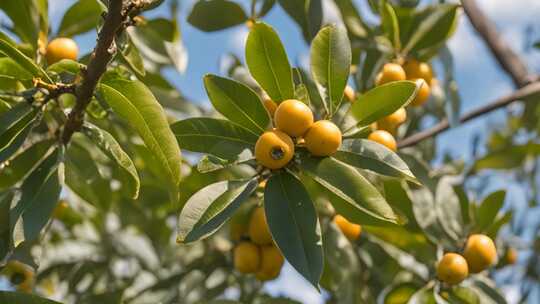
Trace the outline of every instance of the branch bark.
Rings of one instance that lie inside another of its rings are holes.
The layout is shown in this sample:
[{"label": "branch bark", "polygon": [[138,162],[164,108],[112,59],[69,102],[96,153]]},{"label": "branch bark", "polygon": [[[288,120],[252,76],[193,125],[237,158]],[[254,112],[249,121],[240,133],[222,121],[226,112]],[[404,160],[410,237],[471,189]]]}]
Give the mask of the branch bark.
[{"label": "branch bark", "polygon": [[[493,111],[497,109],[502,108],[518,100],[523,100],[536,95],[540,95],[540,82],[534,82],[519,89],[509,95],[500,98],[486,105],[467,113],[460,118],[460,122],[463,123]],[[417,133],[404,139],[398,143],[398,148],[403,148],[417,144],[419,142],[443,132],[449,128],[449,123],[447,119],[444,119],[434,126],[426,130]]]},{"label": "branch bark", "polygon": [[516,87],[523,87],[532,81],[526,66],[521,59],[500,36],[496,29],[496,25],[483,13],[474,0],[461,0],[465,12],[469,19],[472,25],[485,42],[500,65],[509,75],[512,79]]},{"label": "branch bark", "polygon": [[92,54],[86,70],[82,72],[82,81],[75,87],[75,93],[77,100],[75,106],[69,114],[62,133],[62,140],[63,144],[67,144],[70,140],[74,132],[80,130],[84,120],[85,110],[92,98],[99,80],[105,71],[115,52],[114,38],[122,28],[125,14],[123,4],[123,0],[110,0],[108,9],[103,26],[98,34],[97,44]]}]

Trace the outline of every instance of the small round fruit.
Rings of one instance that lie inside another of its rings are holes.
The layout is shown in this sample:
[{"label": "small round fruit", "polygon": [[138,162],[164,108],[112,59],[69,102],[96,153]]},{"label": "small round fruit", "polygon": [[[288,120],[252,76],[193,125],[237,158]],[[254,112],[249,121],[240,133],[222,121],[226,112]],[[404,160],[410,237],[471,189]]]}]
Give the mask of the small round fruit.
[{"label": "small round fruit", "polygon": [[515,248],[509,247],[511,248],[508,248],[505,255],[505,259],[506,263],[512,265],[516,263],[517,262],[518,254],[517,250]]},{"label": "small round fruit", "polygon": [[28,293],[32,291],[32,287],[34,279],[34,273],[30,267],[18,261],[12,260],[6,264],[5,273],[9,279],[12,284],[16,286],[16,290]]},{"label": "small round fruit", "polygon": [[273,240],[266,219],[265,212],[263,207],[258,207],[252,212],[248,228],[248,234],[252,242],[259,245],[267,245],[272,244]]},{"label": "small round fruit", "polygon": [[433,76],[432,70],[429,64],[413,59],[409,59],[411,60],[407,60],[403,66],[403,68],[406,74],[407,79],[416,79],[420,78],[425,80],[427,83],[431,83]]},{"label": "small round fruit", "polygon": [[421,86],[416,96],[412,102],[411,103],[412,106],[420,106],[424,104],[429,98],[431,93],[431,89],[429,85],[427,84],[425,80],[421,79],[415,79],[415,81],[420,82],[421,82]]},{"label": "small round fruit", "polygon": [[347,219],[342,216],[338,214],[338,215],[335,216],[333,220],[335,224],[339,227],[343,234],[351,241],[357,240],[360,236],[362,231],[362,229],[360,225],[349,222]]},{"label": "small round fruit", "polygon": [[260,249],[257,245],[250,242],[245,241],[238,244],[234,249],[233,256],[234,254],[234,265],[236,270],[242,273],[253,273],[257,272],[260,266],[261,260],[261,254]]},{"label": "small round fruit", "polygon": [[467,262],[464,257],[458,254],[454,253],[446,253],[443,257],[439,262],[436,270],[438,279],[446,283],[453,285],[458,284],[464,280],[468,275],[468,266]]},{"label": "small round fruit", "polygon": [[378,129],[385,130],[391,133],[395,132],[396,128],[398,127],[405,122],[407,117],[407,113],[405,109],[401,108],[389,115],[378,120],[377,123],[377,127]]},{"label": "small round fruit", "polygon": [[356,93],[352,87],[348,85],[345,88],[344,93],[344,97],[350,102],[354,102],[356,98]]},{"label": "small round fruit", "polygon": [[314,121],[313,113],[307,105],[298,100],[290,99],[280,103],[275,112],[274,117],[275,124],[278,129],[294,137],[300,137],[310,128]]},{"label": "small round fruit", "polygon": [[316,156],[327,156],[331,155],[337,151],[341,144],[342,140],[342,135],[340,129],[332,122],[328,120],[321,120],[316,122],[315,122],[307,132],[304,138],[305,140],[306,147],[310,153]]},{"label": "small round fruit", "polygon": [[288,164],[293,157],[294,153],[294,144],[291,138],[286,134],[278,130],[271,130],[263,133],[256,142],[255,149],[255,158],[260,164],[270,169],[278,169],[283,167]]},{"label": "small round fruit", "polygon": [[368,136],[368,140],[374,141],[385,146],[389,149],[393,151],[397,151],[397,144],[393,136],[388,132],[384,130],[377,130],[373,132]]},{"label": "small round fruit", "polygon": [[402,67],[398,64],[394,63],[386,63],[383,67],[381,71],[377,76],[376,79],[376,85],[378,86],[387,83],[395,81],[405,80],[406,78],[406,74]]},{"label": "small round fruit", "polygon": [[497,259],[497,254],[495,245],[491,238],[485,235],[479,234],[474,234],[468,237],[464,251],[464,256],[468,263],[469,268],[471,273],[478,273],[486,269],[495,263]]},{"label": "small round fruit", "polygon": [[278,276],[280,272],[284,262],[284,258],[283,256],[277,247],[273,245],[267,246],[261,246],[261,265],[259,270],[256,274],[257,279],[261,281],[266,281],[274,279]]},{"label": "small round fruit", "polygon": [[67,38],[56,38],[51,41],[47,46],[46,50],[46,54],[45,56],[48,64],[50,65],[55,63],[63,59],[67,59],[76,60],[78,55],[79,50],[77,45],[73,39]]}]

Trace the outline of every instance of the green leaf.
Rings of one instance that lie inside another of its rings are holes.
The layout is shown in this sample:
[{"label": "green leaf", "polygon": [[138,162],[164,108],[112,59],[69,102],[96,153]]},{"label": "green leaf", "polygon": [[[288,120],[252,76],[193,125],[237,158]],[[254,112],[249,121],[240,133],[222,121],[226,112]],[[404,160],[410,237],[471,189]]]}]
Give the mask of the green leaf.
[{"label": "green leaf", "polygon": [[28,134],[33,127],[33,122],[36,116],[37,112],[32,106],[26,103],[19,103],[8,111],[0,115],[0,164],[13,155],[24,142]]},{"label": "green leaf", "polygon": [[330,192],[340,199],[329,199],[336,209],[337,212],[355,223],[364,225],[380,225],[393,223],[397,223],[397,216],[384,198],[375,187],[354,168],[338,161],[331,157],[319,158],[302,155],[300,166],[304,171],[304,173]]},{"label": "green leaf", "polygon": [[456,241],[460,240],[463,237],[465,232],[463,228],[464,224],[461,212],[461,206],[458,197],[454,191],[452,180],[452,177],[446,176],[441,178],[437,186],[435,200],[435,208],[441,225],[444,230],[450,237]]},{"label": "green leaf", "polygon": [[63,17],[58,30],[58,36],[67,37],[71,37],[97,28],[103,12],[104,12],[103,7],[99,4],[99,0],[79,0],[69,7]]},{"label": "green leaf", "polygon": [[33,60],[25,55],[10,43],[4,40],[0,39],[0,51],[20,65],[23,68],[34,77],[41,78],[49,83],[53,83],[52,79],[50,78],[42,68],[35,64]]},{"label": "green leaf", "polygon": [[419,83],[408,81],[395,81],[376,87],[361,95],[357,99],[351,106],[351,112],[358,121],[358,126],[363,126],[371,124],[381,118],[391,114],[400,108],[406,105],[414,99],[419,89]]},{"label": "green leaf", "polygon": [[356,36],[360,38],[366,38],[370,30],[363,20],[356,7],[355,8],[355,3],[351,0],[336,0],[335,3],[340,11],[343,18],[343,21],[346,26],[349,33]]},{"label": "green leaf", "polygon": [[482,300],[482,303],[497,304],[507,304],[505,298],[496,287],[494,282],[492,282],[488,279],[480,276],[477,276],[473,282],[471,287],[475,290]]},{"label": "green leaf", "polygon": [[506,224],[509,223],[513,216],[513,212],[512,211],[508,211],[501,216],[497,217],[491,225],[485,230],[485,234],[489,236],[490,238],[495,239],[496,239],[498,233],[501,227]]},{"label": "green leaf", "polygon": [[0,291],[0,303],[21,304],[62,304],[59,302],[40,297],[36,295],[20,292],[10,291]]},{"label": "green leaf", "polygon": [[447,299],[451,302],[450,303],[473,304],[478,304],[482,303],[477,293],[474,289],[468,287],[456,286],[454,287],[453,287],[449,294],[449,298]]},{"label": "green leaf", "polygon": [[215,109],[229,120],[249,130],[258,135],[263,133],[268,127],[270,123],[270,118],[266,110],[257,94],[245,85],[236,81],[210,74],[204,77],[205,88]]},{"label": "green leaf", "polygon": [[278,0],[279,4],[285,11],[300,27],[306,42],[310,42],[316,34],[322,25],[323,17],[322,0]]},{"label": "green leaf", "polygon": [[407,53],[413,50],[419,50],[435,46],[442,43],[452,35],[457,25],[457,10],[460,5],[452,4],[442,4],[426,8],[425,11],[421,12],[419,17],[420,19],[414,27],[414,30],[402,52]]},{"label": "green leaf", "polygon": [[0,259],[4,260],[4,258],[12,248],[11,243],[12,240],[10,230],[9,211],[15,194],[13,190],[11,191],[0,192]]},{"label": "green leaf", "polygon": [[115,79],[100,83],[99,90],[105,100],[117,114],[125,120],[136,130],[143,140],[148,149],[153,152],[155,157],[168,177],[172,187],[174,198],[177,194],[175,192],[180,181],[181,154],[180,149],[169,126],[164,110],[146,86],[138,81],[130,81],[118,79]]},{"label": "green leaf", "polygon": [[272,99],[278,104],[285,100],[294,98],[294,87],[291,68],[284,48],[279,37],[273,28],[264,23],[256,23],[252,28],[248,36],[246,44],[246,62],[250,72],[253,77]]},{"label": "green leaf", "polygon": [[426,286],[414,293],[407,303],[408,304],[435,304],[434,292],[433,287],[429,286],[431,285],[426,285]]},{"label": "green leaf", "polygon": [[482,202],[479,207],[476,211],[476,228],[479,231],[485,231],[486,228],[494,222],[498,214],[504,203],[506,192],[505,190],[501,190],[492,193],[487,196]]},{"label": "green leaf", "polygon": [[403,304],[407,303],[414,293],[418,290],[418,286],[416,284],[408,282],[404,282],[406,283],[402,283],[392,286],[388,289],[384,295],[384,304]]},{"label": "green leaf", "polygon": [[144,66],[144,62],[139,51],[135,45],[131,40],[129,35],[125,35],[126,39],[127,40],[122,48],[119,53],[121,57],[126,63],[138,76],[143,77],[146,73]]},{"label": "green leaf", "polygon": [[13,186],[15,184],[28,174],[45,155],[50,149],[50,148],[55,141],[52,138],[35,143],[7,163],[0,171],[0,189],[6,189]]},{"label": "green leaf", "polygon": [[195,27],[203,31],[208,32],[216,31],[242,24],[248,20],[248,18],[242,7],[238,4],[232,1],[226,0],[209,0],[205,1],[199,1],[195,3],[187,19],[188,22]]},{"label": "green leaf", "polygon": [[19,80],[27,80],[32,79],[33,75],[12,59],[8,57],[2,57],[0,60],[0,75]]},{"label": "green leaf", "polygon": [[193,195],[186,203],[180,214],[177,241],[187,243],[196,241],[207,237],[219,229],[232,215],[240,206],[242,202],[246,201],[258,186],[257,178],[245,181],[222,181],[205,187]]},{"label": "green leaf", "polygon": [[110,160],[114,161],[122,171],[126,173],[128,183],[127,187],[132,199],[137,199],[140,186],[140,180],[136,168],[128,154],[123,149],[112,135],[106,131],[101,129],[87,122],[83,126],[83,132],[104,154],[108,156]]},{"label": "green leaf", "polygon": [[85,65],[73,60],[67,59],[63,59],[47,67],[47,72],[52,72],[58,74],[66,73],[70,74],[75,75],[79,74],[82,70],[86,68],[86,66]]},{"label": "green leaf", "polygon": [[191,118],[179,121],[171,125],[173,132],[184,149],[195,152],[200,152],[210,154],[228,160],[237,160],[239,154],[247,150],[253,150],[258,137],[256,134],[233,123],[227,120],[201,117],[199,118]]},{"label": "green leaf", "polygon": [[13,31],[22,41],[30,44],[35,48],[37,45],[40,28],[40,17],[37,1],[31,0],[23,0],[19,1],[0,1],[0,8],[11,20],[13,24]]},{"label": "green leaf", "polygon": [[355,167],[363,169],[367,169],[382,175],[398,178],[403,178],[416,183],[419,183],[404,161],[395,153],[384,146],[373,141],[362,139],[357,139],[353,140],[345,140],[338,151],[332,156],[336,159]]},{"label": "green leaf", "polygon": [[401,48],[400,34],[399,25],[396,13],[393,7],[388,2],[383,2],[381,9],[381,14],[382,26],[386,35],[392,43],[395,49],[398,50]]},{"label": "green leaf", "polygon": [[347,82],[349,74],[352,56],[350,43],[345,28],[333,25],[322,28],[313,40],[310,53],[311,63],[311,71],[314,79],[319,86],[319,90],[327,104],[328,111],[331,116],[339,109]]},{"label": "green leaf", "polygon": [[272,236],[280,250],[291,265],[316,288],[319,289],[319,281],[323,268],[323,256],[320,226],[314,206],[307,192],[299,180],[288,172],[282,171],[270,177],[265,187],[264,200],[265,213]]},{"label": "green leaf", "polygon": [[58,202],[61,189],[62,178],[62,170],[59,170],[59,165],[62,154],[61,150],[56,150],[42,161],[38,167],[30,174],[23,183],[20,189],[21,193],[21,197],[10,210],[10,224],[13,237],[14,246],[16,247],[23,242],[30,242],[36,240],[39,236],[40,232],[49,220]]},{"label": "green leaf", "polygon": [[250,150],[245,150],[239,155],[235,161],[231,161],[217,157],[213,155],[204,155],[201,159],[197,164],[197,170],[202,173],[206,173],[215,171],[219,170],[244,163],[256,160]]}]

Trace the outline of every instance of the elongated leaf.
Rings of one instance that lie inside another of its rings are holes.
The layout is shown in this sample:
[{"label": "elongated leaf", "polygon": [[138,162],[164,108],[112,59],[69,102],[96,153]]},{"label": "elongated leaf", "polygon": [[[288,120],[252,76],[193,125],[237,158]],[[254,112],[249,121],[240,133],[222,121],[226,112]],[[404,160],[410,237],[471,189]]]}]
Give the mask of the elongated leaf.
[{"label": "elongated leaf", "polygon": [[343,96],[349,74],[352,56],[350,43],[345,28],[338,26],[332,25],[321,29],[314,39],[312,43],[310,55],[311,59],[311,71],[314,79],[318,84],[320,92],[327,104],[329,114],[332,115],[339,109]]},{"label": "elongated leaf", "polygon": [[12,186],[28,174],[45,155],[49,150],[54,141],[55,140],[49,139],[35,143],[31,146],[19,154],[0,170],[0,189],[5,189]]},{"label": "elongated leaf", "polygon": [[489,236],[490,238],[495,239],[496,239],[498,233],[501,227],[506,224],[509,223],[513,216],[513,212],[512,211],[508,211],[501,216],[497,217],[492,224],[488,226],[489,227],[485,230],[485,234]]},{"label": "elongated leaf", "polygon": [[0,75],[19,80],[25,80],[32,79],[33,74],[31,74],[14,60],[8,57],[0,58]]},{"label": "elongated leaf", "polygon": [[79,74],[82,70],[86,68],[86,66],[85,65],[73,60],[67,59],[63,59],[47,67],[47,72],[52,72],[58,74],[66,73],[70,74],[75,75]]},{"label": "elongated leaf", "polygon": [[496,218],[498,213],[503,206],[506,194],[507,191],[501,190],[492,193],[485,198],[482,202],[477,210],[476,215],[476,228],[480,231],[484,231],[488,226],[494,222]]},{"label": "elongated leaf", "polygon": [[97,28],[101,15],[103,11],[103,7],[99,4],[99,0],[79,0],[72,5],[66,12],[63,17],[58,30],[58,36],[71,37]]},{"label": "elongated leaf", "polygon": [[362,139],[357,139],[353,140],[345,140],[338,151],[332,156],[335,158],[352,166],[363,169],[367,169],[383,175],[399,178],[404,178],[417,183],[419,183],[404,161],[395,153],[384,146],[373,141]]},{"label": "elongated leaf", "polygon": [[86,122],[83,127],[83,132],[103,152],[123,170],[129,178],[127,179],[129,183],[127,187],[130,194],[131,198],[136,199],[138,196],[140,185],[140,180],[136,168],[128,154],[123,149],[112,135],[106,131],[101,129],[96,126]]},{"label": "elongated leaf", "polygon": [[397,223],[397,216],[384,198],[374,186],[356,170],[352,167],[338,161],[332,157],[318,158],[303,155],[300,166],[308,176],[332,193],[341,200],[330,199],[337,212],[352,221],[358,224],[372,224],[377,225],[382,224]]},{"label": "elongated leaf", "polygon": [[216,31],[228,28],[237,25],[242,24],[247,21],[248,18],[242,7],[238,4],[232,1],[226,0],[209,0],[205,1],[199,1],[195,3],[187,19],[188,22],[195,27],[203,31],[208,32]]},{"label": "elongated leaf", "polygon": [[413,34],[412,34],[403,50],[406,53],[412,50],[418,50],[435,46],[443,42],[453,34],[457,24],[457,9],[460,5],[452,4],[443,4],[435,6],[429,7],[423,12],[418,16],[421,20],[415,25]]},{"label": "elongated leaf", "polygon": [[494,282],[490,281],[489,279],[478,276],[475,279],[472,284],[472,288],[476,291],[482,300],[482,303],[497,304],[506,304],[508,303],[505,298],[501,293],[496,287]]},{"label": "elongated leaf", "polygon": [[125,35],[126,40],[124,47],[120,50],[119,54],[128,66],[140,77],[144,77],[146,73],[144,66],[144,61],[139,51],[132,41],[129,35]]},{"label": "elongated leaf", "polygon": [[245,85],[236,81],[214,75],[206,75],[204,78],[205,87],[209,97],[216,110],[231,121],[251,131],[256,134],[262,134],[268,127],[270,123],[270,118],[266,110],[257,94]]},{"label": "elongated leaf", "polygon": [[39,38],[40,24],[40,17],[37,5],[37,1],[31,0],[23,0],[19,1],[0,1],[0,8],[11,20],[13,24],[13,30],[22,41],[30,44],[34,47],[36,46]]},{"label": "elongated leaf", "polygon": [[41,78],[49,83],[53,83],[52,79],[50,78],[42,68],[35,64],[33,60],[25,55],[10,43],[4,40],[0,39],[0,52],[4,53],[5,55],[9,57],[16,62],[29,73],[33,76]]},{"label": "elongated leaf", "polygon": [[356,36],[361,38],[365,38],[369,33],[369,29],[362,18],[358,10],[355,5],[354,1],[350,0],[336,0],[335,2],[343,18],[343,21],[346,26],[349,33]]},{"label": "elongated leaf", "polygon": [[309,43],[315,36],[322,25],[323,17],[323,13],[322,0],[278,0],[279,4],[285,11],[300,27],[305,41]]},{"label": "elongated leaf", "polygon": [[59,170],[59,161],[61,158],[61,150],[56,150],[43,160],[40,164],[28,177],[21,186],[21,197],[12,208],[10,211],[10,224],[13,237],[14,246],[16,247],[23,242],[29,242],[37,239],[42,229],[48,222],[57,204],[61,188],[61,184],[62,174]]},{"label": "elongated leaf", "polygon": [[257,178],[246,181],[224,181],[212,184],[203,188],[192,196],[186,203],[180,214],[179,221],[179,225],[177,241],[187,243],[196,241],[206,237],[213,233],[223,225],[249,196],[254,192],[258,184]]},{"label": "elongated leaf", "polygon": [[310,197],[299,180],[288,172],[281,172],[270,177],[265,188],[264,201],[265,212],[271,233],[277,245],[289,263],[316,288],[319,289],[319,281],[323,268],[323,260],[322,241],[320,227],[316,212]]},{"label": "elongated leaf", "polygon": [[175,123],[171,125],[173,132],[177,138],[182,144],[183,148],[190,151],[206,153],[228,160],[237,160],[238,155],[247,150],[253,150],[255,143],[258,139],[257,135],[227,120],[208,118],[190,118]]},{"label": "elongated leaf", "polygon": [[0,163],[2,163],[14,154],[23,143],[33,126],[33,122],[36,116],[37,112],[33,107],[25,103],[20,103],[15,106],[0,116]]},{"label": "elongated leaf", "polygon": [[458,198],[453,189],[453,185],[451,181],[451,177],[442,177],[437,186],[435,201],[435,207],[439,220],[444,231],[456,241],[463,237],[464,232],[463,227],[464,226],[461,211],[461,206]]},{"label": "elongated leaf", "polygon": [[6,191],[4,192],[0,192],[0,259],[4,259],[10,250],[12,246],[11,242],[12,240],[10,230],[10,226],[9,211],[15,194],[14,191]]},{"label": "elongated leaf", "polygon": [[356,102],[352,104],[351,109],[352,113],[358,121],[358,125],[362,126],[371,124],[381,118],[390,115],[400,108],[406,105],[414,99],[419,88],[419,84],[411,81],[395,81],[374,88],[357,98]]},{"label": "elongated leaf", "polygon": [[0,291],[0,303],[21,304],[62,304],[59,302],[40,297],[36,295],[20,292],[10,291]]},{"label": "elongated leaf", "polygon": [[211,172],[240,164],[255,160],[253,153],[249,150],[244,150],[241,154],[240,153],[235,161],[231,161],[217,157],[213,155],[207,155],[203,156],[197,164],[197,170],[201,173],[206,173]]},{"label": "elongated leaf", "polygon": [[279,37],[272,27],[264,23],[256,23],[252,28],[248,36],[246,44],[246,62],[251,75],[277,104],[285,100],[294,98],[294,88],[291,68],[284,48]]},{"label": "elongated leaf", "polygon": [[[159,162],[169,177],[173,191],[177,191],[177,187],[180,181],[181,153],[179,147],[169,126],[164,110],[146,86],[138,81],[131,81],[116,79],[101,83],[99,90],[105,100],[118,115],[128,122],[138,133]],[[178,194],[173,193],[174,197]]]},{"label": "elongated leaf", "polygon": [[381,7],[381,12],[382,26],[387,36],[392,43],[395,49],[398,50],[401,48],[399,25],[396,13],[393,7],[389,3],[385,2]]}]

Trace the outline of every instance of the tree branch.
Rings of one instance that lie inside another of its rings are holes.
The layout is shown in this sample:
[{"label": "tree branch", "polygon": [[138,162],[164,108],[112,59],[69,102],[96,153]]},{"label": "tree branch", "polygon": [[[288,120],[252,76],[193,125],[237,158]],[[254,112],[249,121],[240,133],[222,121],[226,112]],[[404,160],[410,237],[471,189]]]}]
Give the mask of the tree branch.
[{"label": "tree branch", "polygon": [[80,130],[84,120],[85,110],[92,98],[99,80],[106,70],[108,64],[111,60],[116,52],[114,42],[115,37],[121,29],[126,15],[123,9],[123,0],[109,0],[109,5],[103,26],[98,34],[97,44],[92,54],[86,70],[82,72],[82,81],[75,87],[75,93],[77,101],[72,111],[70,112],[62,134],[62,141],[65,145],[69,142],[74,132]]},{"label": "tree branch", "polygon": [[[506,106],[516,101],[525,99],[536,95],[540,95],[540,82],[534,82],[519,89],[509,95],[500,98],[491,103],[488,104],[467,113],[460,118],[460,122],[463,123],[485,114]],[[449,123],[446,118],[431,128],[417,133],[400,141],[397,147],[402,148],[414,145],[419,142],[443,132],[449,128]]]},{"label": "tree branch", "polygon": [[522,87],[533,81],[533,77],[530,76],[525,64],[524,64],[520,58],[500,36],[496,29],[495,25],[480,9],[477,5],[475,0],[461,0],[463,7],[472,25],[485,42],[500,65],[510,76],[517,87]]}]

